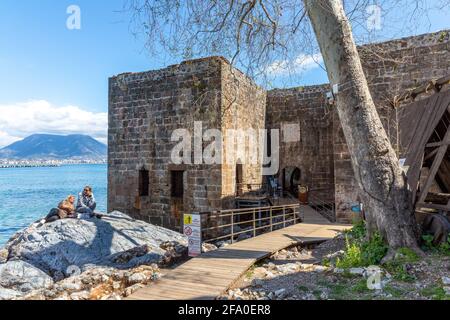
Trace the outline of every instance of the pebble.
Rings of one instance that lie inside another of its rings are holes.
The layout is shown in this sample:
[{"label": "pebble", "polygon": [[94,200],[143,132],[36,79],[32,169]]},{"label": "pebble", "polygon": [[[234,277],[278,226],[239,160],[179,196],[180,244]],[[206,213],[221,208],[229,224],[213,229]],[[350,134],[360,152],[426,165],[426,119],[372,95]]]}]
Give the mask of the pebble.
[{"label": "pebble", "polygon": [[450,277],[448,277],[444,276],[443,278],[442,276],[442,283],[447,286],[450,285]]},{"label": "pebble", "polygon": [[213,251],[218,249],[218,247],[216,245],[208,243],[202,243],[202,252],[206,253],[207,252]]},{"label": "pebble", "polygon": [[287,263],[289,264],[285,264],[276,266],[276,270],[280,272],[285,274],[288,273],[292,273],[297,271],[298,269],[298,265],[294,263]]},{"label": "pebble", "polygon": [[365,269],[363,268],[350,268],[349,271],[350,274],[357,275],[364,275],[365,271]]},{"label": "pebble", "polygon": [[319,266],[314,266],[314,271],[317,272],[321,273],[327,271],[328,269],[328,268],[324,266],[318,265]]},{"label": "pebble", "polygon": [[134,273],[128,278],[128,282],[131,284],[137,284],[135,283],[145,282],[147,279],[146,275],[143,273]]},{"label": "pebble", "polygon": [[77,282],[72,283],[70,282],[66,283],[64,283],[59,286],[64,290],[71,291],[79,291],[83,288],[82,287],[81,283]]},{"label": "pebble", "polygon": [[90,293],[87,291],[80,291],[82,292],[77,292],[73,293],[70,295],[70,299],[75,300],[88,300],[90,296]]},{"label": "pebble", "polygon": [[144,287],[144,285],[140,284],[136,284],[126,288],[124,292],[124,294],[126,297],[129,296],[138,290]]},{"label": "pebble", "polygon": [[286,289],[278,289],[280,290],[276,290],[274,293],[277,298],[281,299],[285,297],[286,295]]}]

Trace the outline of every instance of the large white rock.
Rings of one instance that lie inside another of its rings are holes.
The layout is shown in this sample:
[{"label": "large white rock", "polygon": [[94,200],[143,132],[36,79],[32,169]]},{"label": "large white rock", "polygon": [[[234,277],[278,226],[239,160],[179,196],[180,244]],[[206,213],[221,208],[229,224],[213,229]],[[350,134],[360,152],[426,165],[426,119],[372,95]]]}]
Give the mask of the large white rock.
[{"label": "large white rock", "polygon": [[131,268],[143,264],[158,262],[167,254],[166,246],[160,247],[163,243],[171,241],[183,249],[187,244],[187,238],[179,233],[141,221],[133,219],[125,214],[116,211],[99,219],[95,218],[87,220],[66,219],[43,225],[35,224],[15,235],[6,245],[9,252],[9,260],[23,260],[40,269],[50,275],[56,280],[94,267],[103,266],[119,268]]},{"label": "large white rock", "polygon": [[[24,293],[37,289],[48,288],[53,285],[53,279],[47,275],[47,274],[26,262],[22,261],[9,261],[4,264],[0,264],[0,287],[17,291]],[[4,293],[9,294],[6,290]]]},{"label": "large white rock", "polygon": [[19,292],[15,290],[4,288],[0,287],[0,300],[10,300],[21,296],[22,294]]}]

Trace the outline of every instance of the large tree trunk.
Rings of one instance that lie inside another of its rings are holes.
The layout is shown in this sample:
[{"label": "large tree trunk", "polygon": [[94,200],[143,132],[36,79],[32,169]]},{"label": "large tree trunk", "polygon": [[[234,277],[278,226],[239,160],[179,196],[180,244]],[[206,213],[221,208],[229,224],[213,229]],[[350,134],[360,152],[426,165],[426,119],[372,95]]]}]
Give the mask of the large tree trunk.
[{"label": "large tree trunk", "polygon": [[374,231],[372,226],[376,227],[387,241],[391,249],[397,249],[401,247],[408,247],[419,252],[417,241],[417,231],[412,204],[411,193],[408,189],[405,175],[401,169],[398,159],[383,127],[370,93],[353,37],[350,25],[343,8],[341,0],[304,0],[305,5],[316,35],[324,60],[331,85],[339,84],[339,91],[336,96],[338,113],[349,150],[356,179],[361,189],[361,194],[366,210],[370,229],[369,234]]}]

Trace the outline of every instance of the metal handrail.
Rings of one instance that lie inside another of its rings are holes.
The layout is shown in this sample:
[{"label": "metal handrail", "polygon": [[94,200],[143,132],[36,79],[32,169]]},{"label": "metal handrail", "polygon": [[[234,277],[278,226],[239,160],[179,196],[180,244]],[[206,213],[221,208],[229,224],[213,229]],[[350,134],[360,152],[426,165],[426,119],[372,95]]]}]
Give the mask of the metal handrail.
[{"label": "metal handrail", "polygon": [[[208,212],[202,212],[199,214],[204,215],[210,215],[208,216],[215,215],[220,215],[221,217],[225,217],[230,216],[232,212],[233,213],[245,214],[252,213],[255,209],[263,211],[262,210],[272,209],[274,210],[286,208],[299,207],[299,205],[297,204],[290,204],[288,205],[273,206],[269,206],[254,208],[233,209],[231,209]],[[228,215],[227,212],[231,212]]]},{"label": "metal handrail", "polygon": [[[291,223],[295,224],[302,219],[300,216],[300,205],[296,204],[289,205],[270,207],[265,207],[246,209],[226,210],[214,213],[211,215],[220,219],[225,218],[231,218],[231,223],[227,223],[212,227],[202,228],[202,232],[223,230],[225,228],[229,228],[231,229],[229,234],[223,235],[206,240],[203,242],[211,242],[221,240],[226,238],[230,238],[233,244],[235,241],[234,237],[241,235],[241,234],[252,233],[253,237],[257,236],[257,231],[270,228],[270,231],[273,231],[275,226],[282,225],[282,229]],[[233,218],[241,216],[245,214],[252,215],[252,219],[235,222]],[[243,224],[252,225],[250,229],[235,232],[235,227]],[[262,214],[269,214],[268,217],[256,216]],[[273,221],[278,218],[283,220],[279,222],[275,222]],[[267,220],[270,223],[264,224]]]},{"label": "metal handrail", "polygon": [[310,193],[308,196],[308,201],[310,206],[316,207],[316,210],[324,216],[329,220],[333,222],[335,219],[335,206],[333,203],[327,202],[323,200],[319,197],[315,196],[314,195]]}]

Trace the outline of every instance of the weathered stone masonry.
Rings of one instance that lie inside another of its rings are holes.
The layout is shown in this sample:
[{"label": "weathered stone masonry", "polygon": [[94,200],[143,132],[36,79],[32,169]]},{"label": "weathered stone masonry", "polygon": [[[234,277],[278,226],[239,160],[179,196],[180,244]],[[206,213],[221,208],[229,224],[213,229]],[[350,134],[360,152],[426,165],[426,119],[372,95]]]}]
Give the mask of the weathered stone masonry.
[{"label": "weathered stone masonry", "polygon": [[[119,210],[129,213],[135,217],[155,224],[178,229],[181,224],[181,216],[182,212],[217,210],[231,205],[230,199],[235,193],[235,171],[233,165],[173,164],[171,160],[171,151],[178,141],[172,142],[171,135],[174,130],[183,128],[194,134],[194,121],[202,122],[203,130],[209,129],[246,128],[263,129],[265,118],[265,92],[256,86],[246,77],[235,69],[233,78],[229,74],[231,70],[229,65],[223,58],[214,57],[189,61],[160,70],[141,73],[125,73],[110,79],[109,90],[109,123],[108,210]],[[261,182],[261,168],[244,165],[243,170],[246,181]],[[183,188],[174,189],[183,180]],[[235,85],[234,79],[238,79],[239,86]],[[230,100],[234,104],[229,108]]]},{"label": "weathered stone masonry", "polygon": [[[300,128],[300,138],[298,142],[280,143],[280,183],[283,169],[297,168],[301,171],[299,183],[309,186],[312,194],[325,200],[336,204],[336,219],[347,222],[352,219],[351,207],[358,203],[358,191],[353,174],[350,158],[336,110],[327,104],[325,93],[331,89],[329,85],[273,90],[266,92],[257,86],[238,70],[231,68],[225,59],[216,57],[188,61],[161,70],[138,73],[125,73],[109,79],[109,131],[108,210],[121,210],[143,220],[175,229],[181,225],[181,213],[191,211],[208,211],[231,207],[236,190],[236,163],[217,165],[173,165],[170,160],[171,151],[177,142],[171,142],[171,134],[176,129],[185,128],[193,132],[194,121],[202,121],[204,129],[282,129],[285,124],[298,124]],[[360,47],[361,60],[381,119],[394,147],[402,154],[402,146],[397,137],[397,113],[392,103],[397,95],[426,81],[450,74],[449,33],[445,31],[437,33],[391,41],[379,44]],[[243,164],[241,180],[245,183],[262,183],[261,167]],[[183,190],[173,190],[173,184],[177,181],[183,181]],[[148,184],[148,191],[143,185]]]},{"label": "weathered stone masonry", "polygon": [[[397,96],[426,82],[446,76],[450,74],[450,31],[445,31],[400,39],[372,45],[364,46],[359,49],[362,64],[369,84],[370,90],[380,117],[393,146],[401,157],[404,151],[401,141],[397,138],[398,134],[397,109],[403,106],[399,105],[394,108],[392,104]],[[336,216],[339,221],[349,222],[352,217],[350,207],[358,202],[358,189],[354,177],[350,157],[343,133],[336,113],[334,113],[333,126],[334,169],[335,189]]]}]

